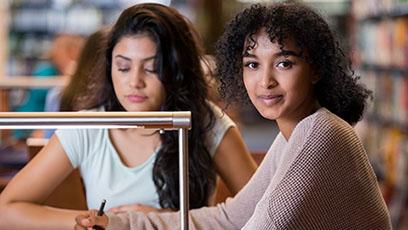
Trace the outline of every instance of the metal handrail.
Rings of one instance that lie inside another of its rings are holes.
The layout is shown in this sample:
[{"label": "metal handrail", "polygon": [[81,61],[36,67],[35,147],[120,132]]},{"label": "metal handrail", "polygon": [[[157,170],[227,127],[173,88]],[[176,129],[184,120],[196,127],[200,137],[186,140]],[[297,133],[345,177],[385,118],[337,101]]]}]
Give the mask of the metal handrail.
[{"label": "metal handrail", "polygon": [[179,172],[180,212],[180,229],[184,230],[188,230],[188,212],[189,208],[188,179],[188,131],[191,127],[191,112],[184,111],[182,112],[0,112],[0,129],[27,129],[50,128],[87,128],[141,128],[171,130],[178,130],[179,134]]}]

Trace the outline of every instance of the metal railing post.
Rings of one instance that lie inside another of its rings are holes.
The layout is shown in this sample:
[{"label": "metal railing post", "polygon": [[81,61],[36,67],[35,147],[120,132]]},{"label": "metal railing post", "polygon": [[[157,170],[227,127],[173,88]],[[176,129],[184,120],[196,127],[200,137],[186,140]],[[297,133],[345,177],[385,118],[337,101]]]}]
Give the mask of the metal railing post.
[{"label": "metal railing post", "polygon": [[189,226],[188,224],[189,222],[188,216],[189,206],[189,192],[188,181],[189,177],[188,172],[188,130],[184,128],[180,128],[179,131],[179,178],[180,210],[180,228],[183,230],[188,230]]}]

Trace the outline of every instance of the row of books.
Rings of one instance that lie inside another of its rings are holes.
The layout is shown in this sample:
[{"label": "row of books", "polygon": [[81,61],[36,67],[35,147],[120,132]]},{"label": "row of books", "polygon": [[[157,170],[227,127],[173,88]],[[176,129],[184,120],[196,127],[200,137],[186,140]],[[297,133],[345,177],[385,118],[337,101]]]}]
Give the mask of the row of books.
[{"label": "row of books", "polygon": [[[15,7],[26,7],[26,6],[39,8],[40,7],[50,7],[56,9],[64,8],[70,5],[78,3],[83,4],[91,4],[99,7],[100,8],[110,8],[116,6],[118,6],[125,7],[142,1],[138,0],[84,0],[13,0],[12,2],[12,6]],[[161,2],[165,3],[166,4],[170,4],[171,0],[162,0]]]},{"label": "row of books", "polygon": [[[379,21],[367,21],[356,24],[358,33],[356,34],[357,42],[356,46],[358,57],[357,62],[361,62],[369,63],[373,65],[401,68],[408,68],[408,18],[402,17],[391,19],[387,19]],[[362,63],[355,63],[358,64]]]},{"label": "row of books", "polygon": [[372,90],[373,94],[373,100],[369,102],[369,105],[367,111],[367,115],[381,123],[398,124],[404,124],[408,127],[408,75],[403,75],[399,72],[380,72],[373,70],[361,70],[356,73],[361,77],[362,83],[366,85],[368,89]]},{"label": "row of books", "polygon": [[381,17],[390,17],[399,16],[405,13],[408,8],[408,0],[352,0],[351,3],[351,9],[354,16],[358,19],[368,19],[372,18],[373,19]]},{"label": "row of books", "polygon": [[43,9],[27,8],[15,10],[12,15],[11,24],[12,31],[21,32],[30,31],[38,33],[48,33],[65,32],[85,34],[92,32],[100,25],[102,24],[102,14],[97,8],[91,7],[74,7],[76,6],[66,9],[56,10],[52,9],[52,10],[45,8]]},{"label": "row of books", "polygon": [[[83,35],[87,36],[103,25],[112,24],[116,19],[120,13],[121,9],[118,2],[108,7],[104,4],[104,0],[68,1],[40,0],[32,1],[19,0],[10,5],[9,35],[7,44],[8,50],[8,58],[6,68],[6,75],[11,76],[31,75],[33,67],[46,58],[49,49],[53,38],[57,33],[67,33]],[[66,3],[61,5],[62,1]],[[100,2],[101,5],[95,4]]]}]

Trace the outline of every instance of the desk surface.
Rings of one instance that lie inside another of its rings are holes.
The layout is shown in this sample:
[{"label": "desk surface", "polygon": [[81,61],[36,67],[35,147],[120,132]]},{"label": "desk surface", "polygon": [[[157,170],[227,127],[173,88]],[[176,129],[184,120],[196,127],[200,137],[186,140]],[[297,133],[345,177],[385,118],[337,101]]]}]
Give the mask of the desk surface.
[{"label": "desk surface", "polygon": [[70,77],[64,76],[59,76],[43,78],[38,78],[31,76],[10,76],[12,77],[8,77],[0,78],[0,89],[22,88],[50,88],[56,86],[65,86],[68,82],[68,78]]}]

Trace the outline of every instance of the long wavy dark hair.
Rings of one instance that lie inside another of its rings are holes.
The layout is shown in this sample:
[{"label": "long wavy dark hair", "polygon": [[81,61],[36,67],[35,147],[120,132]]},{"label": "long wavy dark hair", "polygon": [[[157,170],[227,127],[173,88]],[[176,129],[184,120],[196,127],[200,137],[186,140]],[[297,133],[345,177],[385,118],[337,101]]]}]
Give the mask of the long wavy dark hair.
[{"label": "long wavy dark hair", "polygon": [[[207,86],[201,64],[201,59],[203,52],[200,41],[190,22],[173,8],[157,4],[139,4],[126,9],[121,15],[111,30],[106,49],[106,80],[104,84],[104,94],[101,100],[107,111],[124,111],[114,92],[111,73],[112,63],[112,53],[116,44],[125,36],[134,36],[141,33],[148,34],[157,46],[155,65],[159,78],[165,89],[166,98],[161,108],[162,111],[192,111],[192,128],[189,132],[189,173],[190,207],[195,208],[207,205],[210,195],[214,191],[215,181],[215,171],[211,156],[205,144],[206,134],[213,127],[215,118],[213,113],[207,101]],[[176,132],[165,132],[161,137],[162,144],[154,164],[153,173],[153,178],[159,197],[160,207],[178,210],[179,206],[178,145],[178,137]]]},{"label": "long wavy dark hair", "polygon": [[220,78],[220,95],[230,102],[249,102],[242,78],[243,69],[242,58],[245,41],[262,28],[265,28],[272,42],[277,42],[283,49],[286,38],[293,38],[304,57],[319,74],[320,79],[315,86],[315,93],[318,103],[351,124],[358,122],[362,117],[366,104],[367,99],[371,97],[371,92],[359,83],[351,67],[351,63],[342,50],[325,20],[319,14],[309,7],[297,2],[287,1],[268,5],[255,4],[239,13],[227,25],[224,33],[216,45],[217,74]]}]

